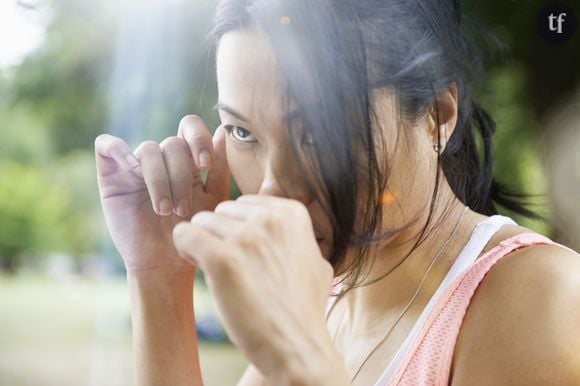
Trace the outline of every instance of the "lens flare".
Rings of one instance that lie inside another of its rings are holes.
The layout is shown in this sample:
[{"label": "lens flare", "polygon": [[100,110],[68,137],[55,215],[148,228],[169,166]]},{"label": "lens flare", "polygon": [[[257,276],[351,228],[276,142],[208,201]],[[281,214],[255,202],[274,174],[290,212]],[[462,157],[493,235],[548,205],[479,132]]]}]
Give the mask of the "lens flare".
[{"label": "lens flare", "polygon": [[392,203],[396,198],[394,194],[391,190],[385,190],[381,196],[381,202],[383,205]]}]

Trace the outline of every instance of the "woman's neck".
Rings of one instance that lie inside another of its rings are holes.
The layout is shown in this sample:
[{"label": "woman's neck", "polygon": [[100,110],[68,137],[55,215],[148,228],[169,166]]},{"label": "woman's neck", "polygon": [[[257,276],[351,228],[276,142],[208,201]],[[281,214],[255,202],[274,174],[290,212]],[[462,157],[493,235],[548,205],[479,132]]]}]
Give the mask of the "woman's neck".
[{"label": "woman's neck", "polygon": [[467,209],[464,213],[465,206],[455,198],[449,205],[438,206],[439,210],[436,210],[421,242],[411,251],[417,241],[417,237],[426,221],[426,216],[411,227],[386,244],[376,249],[376,259],[364,282],[370,282],[378,278],[379,280],[371,284],[353,289],[341,300],[349,331],[372,331],[374,327],[402,311],[413,297],[436,255],[440,254],[430,270],[421,289],[421,295],[416,300],[416,304],[429,299],[441,282],[470,237],[475,225],[487,217]]}]

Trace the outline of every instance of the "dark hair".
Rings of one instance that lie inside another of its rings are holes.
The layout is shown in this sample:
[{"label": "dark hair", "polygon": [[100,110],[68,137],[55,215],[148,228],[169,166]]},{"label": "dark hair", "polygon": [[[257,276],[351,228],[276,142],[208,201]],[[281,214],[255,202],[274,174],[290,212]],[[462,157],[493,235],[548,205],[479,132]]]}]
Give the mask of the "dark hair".
[{"label": "dark hair", "polygon": [[[311,162],[316,165],[318,182],[309,185],[319,187],[334,228],[334,245],[329,261],[343,273],[347,271],[352,287],[359,284],[359,280],[372,260],[368,258],[369,245],[399,230],[380,231],[380,236],[375,235],[382,224],[381,196],[387,185],[388,165],[381,165],[376,148],[386,146],[380,130],[371,129],[377,115],[373,108],[373,91],[387,85],[395,91],[400,122],[417,120],[437,105],[437,95],[454,83],[458,91],[458,118],[456,127],[438,161],[439,165],[428,218],[414,248],[418,245],[432,219],[441,170],[459,200],[481,214],[492,215],[497,213],[496,204],[517,213],[535,218],[535,214],[518,203],[520,196],[509,192],[493,178],[493,151],[491,138],[495,130],[494,120],[473,98],[473,84],[484,75],[483,55],[471,36],[477,33],[486,34],[476,23],[462,15],[459,0],[223,0],[219,3],[210,37],[216,49],[221,37],[230,31],[256,27],[268,39],[286,84],[288,98],[295,102],[303,122],[312,135],[316,151]],[[348,267],[343,267],[345,250],[352,245],[357,247],[356,256]],[[366,200],[359,200],[361,178],[368,190]],[[360,154],[367,154],[362,166],[359,160]]]}]

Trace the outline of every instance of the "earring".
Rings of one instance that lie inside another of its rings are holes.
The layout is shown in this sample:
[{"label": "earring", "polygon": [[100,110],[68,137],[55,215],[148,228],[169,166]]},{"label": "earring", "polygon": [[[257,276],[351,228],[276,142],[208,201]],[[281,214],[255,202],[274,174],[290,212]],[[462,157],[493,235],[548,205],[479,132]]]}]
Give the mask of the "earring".
[{"label": "earring", "polygon": [[437,143],[433,145],[433,148],[435,152],[439,153],[439,152],[441,148],[440,144]]}]

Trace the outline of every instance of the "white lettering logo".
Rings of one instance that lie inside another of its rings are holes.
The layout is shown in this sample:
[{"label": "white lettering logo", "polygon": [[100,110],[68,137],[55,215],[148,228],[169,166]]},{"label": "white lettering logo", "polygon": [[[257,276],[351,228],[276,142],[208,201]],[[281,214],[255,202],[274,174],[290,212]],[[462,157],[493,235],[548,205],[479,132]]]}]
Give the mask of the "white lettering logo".
[{"label": "white lettering logo", "polygon": [[[557,18],[553,13],[549,15],[549,27],[550,31],[557,31],[558,34],[562,34],[562,25],[564,21],[564,16],[568,15],[566,13],[562,13],[557,16]],[[555,20],[557,23],[557,27],[553,25]]]}]

